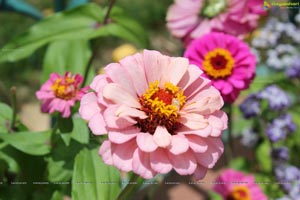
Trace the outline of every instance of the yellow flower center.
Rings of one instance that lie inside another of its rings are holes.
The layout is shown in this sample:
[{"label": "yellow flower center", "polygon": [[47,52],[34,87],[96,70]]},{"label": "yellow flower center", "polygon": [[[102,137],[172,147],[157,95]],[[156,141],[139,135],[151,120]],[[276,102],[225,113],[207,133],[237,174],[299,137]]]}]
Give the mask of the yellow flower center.
[{"label": "yellow flower center", "polygon": [[205,55],[204,60],[202,64],[203,65],[203,69],[206,73],[209,76],[214,79],[224,78],[230,75],[231,75],[233,66],[235,62],[234,59],[229,51],[225,49],[219,48],[213,49],[215,50],[210,51]]},{"label": "yellow flower center", "polygon": [[73,99],[71,98],[75,97],[78,90],[76,82],[74,78],[70,77],[66,77],[63,79],[59,78],[55,80],[54,84],[52,86],[52,90],[54,93],[56,97],[66,100]]},{"label": "yellow flower center", "polygon": [[227,200],[251,200],[250,192],[248,188],[249,187],[243,186],[236,186],[232,189],[234,190],[230,193],[226,199]]},{"label": "yellow flower center", "polygon": [[148,118],[144,119],[139,119],[137,125],[137,126],[141,128],[142,132],[154,133],[156,127],[160,125],[165,126],[170,133],[172,133],[176,127],[176,123],[179,116],[178,112],[183,105],[185,104],[186,100],[186,96],[184,96],[183,91],[178,87],[169,82],[165,83],[163,88],[159,88],[159,80],[149,84],[149,86],[144,95],[142,95],[139,99],[142,106],[141,110],[142,110],[147,114]]}]

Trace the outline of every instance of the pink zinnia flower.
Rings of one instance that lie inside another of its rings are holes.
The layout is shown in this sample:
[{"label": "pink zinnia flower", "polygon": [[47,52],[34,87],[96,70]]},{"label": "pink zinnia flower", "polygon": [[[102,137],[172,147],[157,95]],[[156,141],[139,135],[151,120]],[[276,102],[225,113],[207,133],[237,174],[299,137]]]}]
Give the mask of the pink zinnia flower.
[{"label": "pink zinnia flower", "polygon": [[174,168],[177,173],[184,175],[193,174],[198,178],[203,178],[208,168],[212,168],[223,152],[223,145],[221,139],[222,131],[227,128],[227,115],[220,110],[223,105],[223,101],[218,90],[211,86],[208,79],[201,77],[202,72],[198,67],[189,64],[187,58],[165,56],[156,51],[146,51],[125,58],[116,63],[112,63],[105,67],[105,74],[96,76],[90,86],[94,91],[87,94],[82,98],[79,112],[83,119],[87,120],[93,133],[97,135],[108,134],[108,138],[100,148],[99,153],[106,164],[115,166],[124,172],[133,171],[145,178],[151,178],[158,173],[167,173]]},{"label": "pink zinnia flower", "polygon": [[88,88],[89,87],[85,87],[80,89],[80,85],[83,81],[83,77],[79,74],[73,75],[69,72],[66,72],[64,76],[62,76],[56,73],[52,73],[49,80],[46,81],[42,86],[40,90],[36,92],[37,98],[42,101],[42,112],[48,113],[52,113],[56,111],[60,112],[64,118],[70,117],[71,113],[71,107],[75,105],[75,102],[80,100],[83,95],[87,92]]},{"label": "pink zinnia flower", "polygon": [[229,200],[266,200],[268,199],[263,192],[259,186],[255,183],[255,179],[254,176],[250,175],[246,175],[241,172],[233,170],[234,169],[228,169],[222,172],[222,173],[217,179],[213,189],[218,193],[222,195],[224,199]]},{"label": "pink zinnia flower", "polygon": [[256,28],[257,26],[260,15],[267,13],[263,8],[263,0],[220,0],[216,1],[200,0],[175,0],[175,4],[171,5],[167,14],[167,26],[172,35],[184,40],[187,45],[191,39],[196,39],[203,35],[213,31],[229,33],[238,36],[243,36]]},{"label": "pink zinnia flower", "polygon": [[222,33],[210,33],[198,39],[194,40],[184,53],[184,57],[188,58],[192,64],[199,66],[204,72],[202,75],[212,80],[212,84],[220,91],[226,103],[232,103],[238,96],[241,90],[247,89],[255,76],[256,62],[255,56],[250,51],[249,47],[243,42],[233,36]]}]

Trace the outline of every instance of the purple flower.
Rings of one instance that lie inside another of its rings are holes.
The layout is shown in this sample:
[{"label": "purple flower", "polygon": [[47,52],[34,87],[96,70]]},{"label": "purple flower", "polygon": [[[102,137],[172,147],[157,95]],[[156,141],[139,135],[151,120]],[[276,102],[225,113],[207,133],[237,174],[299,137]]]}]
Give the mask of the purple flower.
[{"label": "purple flower", "polygon": [[279,163],[287,161],[289,158],[289,149],[286,147],[276,147],[278,148],[274,148],[272,151],[271,155],[274,161]]},{"label": "purple flower", "polygon": [[288,193],[293,192],[293,185],[295,185],[295,184],[299,186],[298,183],[300,179],[300,170],[296,167],[292,165],[278,165],[275,169],[275,174],[277,179],[281,184],[282,188]]},{"label": "purple flower", "polygon": [[273,110],[280,111],[283,109],[288,108],[290,105],[291,104],[289,96],[282,90],[277,86],[275,85],[271,85],[269,86],[268,86],[258,93],[257,96],[259,99],[263,99],[267,100],[269,104],[269,108]]},{"label": "purple flower", "polygon": [[243,114],[244,118],[249,118],[257,116],[261,111],[260,101],[257,97],[256,94],[251,94],[245,99],[239,107],[241,111]]},{"label": "purple flower", "polygon": [[246,129],[242,131],[242,135],[241,142],[244,146],[249,147],[254,147],[257,143],[259,138],[258,133],[257,133],[251,129]]},{"label": "purple flower", "polygon": [[285,138],[288,132],[289,133],[295,131],[296,127],[295,123],[292,120],[292,119],[291,115],[285,114],[284,114],[277,118],[275,119],[267,126],[266,133],[269,138],[272,142],[276,142],[280,140]]},{"label": "purple flower", "polygon": [[286,74],[288,78],[296,78],[300,79],[300,59],[298,58],[294,61],[293,65],[286,70]]}]

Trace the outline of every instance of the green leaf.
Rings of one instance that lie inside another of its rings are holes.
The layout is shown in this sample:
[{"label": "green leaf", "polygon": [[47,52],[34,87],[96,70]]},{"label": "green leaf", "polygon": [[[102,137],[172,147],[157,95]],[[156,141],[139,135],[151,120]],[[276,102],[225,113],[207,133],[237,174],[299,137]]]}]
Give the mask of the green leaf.
[{"label": "green leaf", "polygon": [[272,170],[272,161],[270,156],[271,150],[271,148],[269,142],[266,141],[259,145],[255,153],[256,154],[256,158],[261,168],[264,172],[271,172]]},{"label": "green leaf", "polygon": [[101,22],[104,16],[103,10],[95,4],[91,3],[83,6],[78,7],[69,11],[61,12],[44,19],[38,23],[34,25],[26,32],[13,40],[3,47],[1,51],[0,58],[0,62],[7,61],[15,61],[22,58],[26,57],[30,55],[38,48],[50,42],[57,40],[69,40],[90,38],[91,33],[95,37],[99,36],[103,34],[108,34],[104,27],[96,29],[94,25]]},{"label": "green leaf", "polygon": [[236,158],[230,161],[229,166],[231,168],[241,171],[245,171],[249,170],[250,165],[249,164],[246,159],[242,157],[237,157],[239,158]]},{"label": "green leaf", "polygon": [[[72,175],[72,169],[68,169],[65,167],[66,163],[66,161],[64,160],[55,160],[51,157],[47,159],[48,163],[48,167],[47,165],[48,171],[48,177],[49,181],[53,182],[68,181],[71,179]],[[65,151],[64,153],[66,153]]]},{"label": "green leaf", "polygon": [[58,130],[59,128],[60,132],[65,133],[71,132],[73,129],[73,121],[71,117],[67,118],[58,117]]},{"label": "green leaf", "polygon": [[[149,45],[148,35],[143,27],[135,20],[125,15],[123,11],[120,11],[122,10],[118,8],[114,8],[113,12],[111,17],[114,22],[122,27],[126,29],[130,32],[126,35],[121,35],[121,32],[119,36],[118,33],[117,31],[115,36],[117,36],[130,41],[136,41],[135,43],[139,45],[139,46],[143,48],[147,48]],[[130,37],[135,36],[136,38],[134,39]]]},{"label": "green leaf", "polygon": [[211,191],[209,191],[209,195],[211,200],[223,200],[223,197],[218,193]]},{"label": "green leaf", "polygon": [[8,132],[8,130],[10,126],[10,122],[12,119],[12,112],[13,112],[11,108],[7,105],[3,103],[0,103],[0,132]]},{"label": "green leaf", "polygon": [[52,196],[51,199],[52,200],[63,200],[64,199],[62,194],[58,191],[55,191]]},{"label": "green leaf", "polygon": [[[145,45],[145,35],[135,33],[134,30],[129,30],[134,26],[137,31],[136,25],[132,20],[122,21],[119,14],[115,21],[113,21],[105,25],[101,25],[105,14],[105,9],[102,9],[93,3],[89,3],[71,10],[59,13],[49,17],[32,26],[28,31],[6,44],[0,51],[0,62],[10,61],[11,62],[24,58],[32,54],[37,49],[51,42],[58,40],[77,40],[84,39],[86,40],[102,36],[113,35],[137,44],[138,46]],[[113,12],[110,18],[114,19]],[[117,24],[118,20],[122,24]]]},{"label": "green leaf", "polygon": [[76,156],[73,175],[72,192],[72,199],[77,200],[85,199],[94,200],[101,199],[110,200],[114,200],[117,196],[120,190],[120,186],[119,181],[120,181],[119,172],[114,167],[105,165],[100,158],[98,154],[97,148],[92,150],[84,149]]},{"label": "green leaf", "polygon": [[0,160],[4,160],[7,164],[8,165],[8,169],[10,172],[17,173],[19,172],[19,167],[18,163],[14,160],[15,159],[11,157],[5,153],[0,151]]},{"label": "green leaf", "polygon": [[32,155],[44,155],[49,153],[51,148],[50,144],[50,140],[51,132],[49,131],[45,131],[43,132],[21,132],[8,134],[0,133],[0,138],[17,149],[25,153]]},{"label": "green leaf", "polygon": [[78,118],[73,117],[74,123],[74,128],[71,134],[71,136],[72,138],[80,143],[84,144],[88,144],[89,140],[89,136],[90,134],[89,130],[85,121],[78,117]]},{"label": "green leaf", "polygon": [[[84,145],[81,144],[73,140],[72,139],[68,145],[58,137],[58,141],[57,139],[54,144],[55,148],[53,148],[50,156],[46,159],[48,162],[47,168],[48,174],[48,179],[53,182],[66,181],[70,181],[71,177],[72,177],[74,162],[76,156],[84,146]],[[66,134],[70,135],[69,133]]]},{"label": "green leaf", "polygon": [[[56,72],[62,75],[67,71],[71,72],[73,74],[79,73],[83,76],[88,62],[91,56],[91,51],[87,40],[72,40],[64,41],[60,40],[51,43],[48,47],[44,59],[43,67],[42,82],[43,83],[48,80],[51,73]],[[92,70],[90,70],[89,79],[90,82],[93,76],[94,78],[94,74]]]}]

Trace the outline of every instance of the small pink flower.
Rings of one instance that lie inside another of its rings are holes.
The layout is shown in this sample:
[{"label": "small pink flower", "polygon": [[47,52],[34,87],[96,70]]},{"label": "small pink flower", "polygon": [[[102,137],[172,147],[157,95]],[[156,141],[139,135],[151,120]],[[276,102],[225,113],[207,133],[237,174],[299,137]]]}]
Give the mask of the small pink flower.
[{"label": "small pink flower", "polygon": [[192,64],[199,66],[204,72],[202,75],[212,80],[212,84],[220,91],[225,102],[230,103],[234,102],[241,90],[247,89],[255,76],[256,62],[255,56],[250,51],[249,47],[243,42],[233,36],[222,33],[211,33],[193,41],[184,53],[184,57],[188,58]]},{"label": "small pink flower", "polygon": [[56,111],[60,112],[64,118],[70,117],[71,113],[70,108],[75,105],[75,102],[80,100],[83,95],[87,92],[88,88],[89,87],[85,87],[80,89],[80,85],[83,81],[83,77],[78,74],[72,76],[70,72],[66,72],[64,76],[62,76],[56,73],[52,73],[49,80],[46,81],[42,86],[40,90],[36,92],[37,98],[42,101],[42,112],[48,113],[52,113]]},{"label": "small pink flower", "polygon": [[217,179],[213,189],[218,193],[221,194],[224,199],[233,200],[266,200],[268,199],[265,195],[261,189],[255,182],[255,180],[254,176],[250,175],[246,175],[241,172],[233,170],[234,169],[228,169],[222,172],[222,173]]},{"label": "small pink flower", "polygon": [[193,174],[200,179],[206,174],[207,169],[213,167],[223,152],[223,144],[221,140],[222,131],[227,128],[227,115],[220,110],[223,105],[223,101],[218,90],[211,86],[208,79],[201,77],[202,72],[198,67],[189,64],[187,58],[165,56],[156,51],[146,50],[142,53],[138,53],[106,66],[104,74],[96,76],[90,86],[94,91],[83,96],[80,107],[79,112],[83,119],[87,120],[90,128],[95,135],[108,134],[108,139],[101,145],[99,153],[106,164],[115,166],[124,172],[133,171],[145,178],[151,178],[158,173],[168,173],[173,169],[181,175],[188,175]]},{"label": "small pink flower", "polygon": [[220,0],[216,1],[200,0],[175,0],[174,4],[170,6],[167,15],[167,26],[171,33],[172,34],[177,37],[184,40],[186,45],[193,39],[199,38],[203,35],[213,31],[228,33],[237,36],[243,36],[256,28],[260,16],[266,13],[263,8],[263,0]]}]

